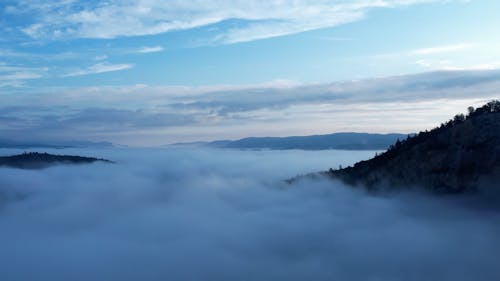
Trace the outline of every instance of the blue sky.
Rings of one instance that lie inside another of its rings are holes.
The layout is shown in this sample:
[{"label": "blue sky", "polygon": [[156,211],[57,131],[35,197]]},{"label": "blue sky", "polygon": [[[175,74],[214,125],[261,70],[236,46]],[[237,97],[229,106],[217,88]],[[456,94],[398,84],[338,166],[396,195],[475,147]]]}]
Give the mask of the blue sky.
[{"label": "blue sky", "polygon": [[[329,0],[307,1],[167,1],[141,0],[119,1],[41,1],[7,0],[0,3],[0,92],[3,99],[0,131],[8,138],[24,138],[35,135],[40,138],[107,140],[130,144],[146,145],[200,139],[235,138],[251,134],[278,135],[320,133],[345,130],[364,131],[414,131],[436,123],[443,116],[428,109],[428,117],[418,122],[395,121],[384,127],[370,126],[370,121],[359,116],[359,127],[347,122],[331,125],[330,118],[345,119],[347,115],[327,113],[315,114],[325,108],[331,111],[338,103],[338,94],[342,87],[351,89],[347,95],[353,107],[371,107],[367,92],[380,93],[379,85],[389,83],[388,77],[398,76],[405,85],[415,83],[404,76],[421,81],[425,76],[411,74],[437,71],[463,76],[495,76],[500,65],[499,1],[366,0],[340,1]],[[468,89],[452,87],[445,93],[438,93],[453,105],[446,114],[461,110],[466,103],[479,103],[496,95],[487,85],[474,83],[474,87],[480,87],[469,96],[463,95]],[[418,108],[417,102],[424,103],[432,100],[430,92],[421,92],[423,99],[399,98],[407,107]],[[114,122],[130,125],[115,131],[109,128]],[[73,129],[64,129],[62,125],[70,120]],[[376,105],[383,111],[392,105]],[[363,91],[359,90],[358,81],[363,81]],[[310,127],[311,121],[318,121],[318,126]],[[364,97],[358,103],[354,102],[358,96]]]}]

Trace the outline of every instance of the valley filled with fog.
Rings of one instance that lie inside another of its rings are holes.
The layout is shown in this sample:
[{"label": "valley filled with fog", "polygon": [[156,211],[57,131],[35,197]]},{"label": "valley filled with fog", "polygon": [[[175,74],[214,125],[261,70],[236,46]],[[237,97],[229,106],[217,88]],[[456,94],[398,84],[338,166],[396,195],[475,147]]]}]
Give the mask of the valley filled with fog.
[{"label": "valley filled with fog", "polygon": [[[376,151],[250,151],[215,149],[138,149],[87,149],[43,150],[57,154],[70,154],[102,157],[116,162],[69,166],[57,166],[42,170],[0,169],[0,279],[5,281],[16,280],[436,280],[498,280],[500,276],[496,258],[500,249],[500,212],[495,209],[470,207],[461,196],[442,197],[413,192],[372,195],[331,180],[303,180],[293,185],[286,184],[283,180],[302,174],[350,165],[373,156]],[[0,155],[17,154],[24,150],[2,149]]]}]

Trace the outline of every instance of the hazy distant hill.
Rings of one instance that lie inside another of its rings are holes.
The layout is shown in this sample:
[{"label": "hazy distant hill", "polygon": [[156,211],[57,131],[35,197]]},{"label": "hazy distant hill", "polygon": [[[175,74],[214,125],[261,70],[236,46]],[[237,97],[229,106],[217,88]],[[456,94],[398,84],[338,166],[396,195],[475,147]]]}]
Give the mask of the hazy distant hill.
[{"label": "hazy distant hill", "polygon": [[8,167],[24,169],[40,169],[55,165],[72,164],[88,164],[96,162],[104,162],[111,163],[111,161],[103,159],[88,157],[75,156],[61,155],[55,155],[44,153],[31,152],[33,153],[26,153],[18,155],[0,157],[0,167]]},{"label": "hazy distant hill", "polygon": [[79,141],[24,141],[4,139],[0,139],[0,148],[36,148],[34,147],[43,148],[107,148],[115,146],[111,142],[101,142]]},{"label": "hazy distant hill", "polygon": [[186,145],[192,145],[222,148],[247,149],[260,149],[283,150],[293,149],[310,150],[343,149],[341,150],[383,150],[387,148],[398,139],[404,139],[408,135],[400,134],[380,134],[358,133],[335,133],[333,134],[323,135],[301,136],[279,137],[251,137],[233,141],[226,140],[203,143],[191,143]]},{"label": "hazy distant hill", "polygon": [[500,101],[493,101],[477,109],[469,108],[469,113],[466,117],[462,114],[458,115],[453,119],[430,131],[421,132],[416,135],[395,143],[384,153],[377,156],[370,160],[360,162],[351,167],[337,170],[331,169],[323,174],[343,181],[351,185],[365,186],[370,189],[422,186],[435,192],[454,193],[475,189],[479,183],[492,185],[500,189]]}]

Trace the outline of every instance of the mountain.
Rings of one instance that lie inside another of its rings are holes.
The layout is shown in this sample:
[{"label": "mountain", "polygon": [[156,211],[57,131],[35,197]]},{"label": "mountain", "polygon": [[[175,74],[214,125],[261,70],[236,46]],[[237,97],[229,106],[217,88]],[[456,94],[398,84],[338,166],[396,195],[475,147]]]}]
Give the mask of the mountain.
[{"label": "mountain", "polygon": [[0,148],[18,148],[22,149],[29,148],[86,148],[109,148],[114,146],[111,142],[101,142],[79,141],[22,141],[6,139],[0,139]]},{"label": "mountain", "polygon": [[401,134],[380,134],[358,133],[333,133],[335,134],[304,136],[276,137],[251,137],[233,141],[225,140],[204,143],[203,142],[174,144],[177,145],[191,145],[221,148],[244,149],[260,149],[283,150],[293,149],[310,150],[343,149],[341,150],[383,150],[387,148],[398,139],[402,139],[407,137],[407,135]]},{"label": "mountain", "polygon": [[101,162],[112,163],[111,161],[103,159],[88,157],[75,156],[63,155],[55,155],[44,153],[30,152],[32,153],[25,153],[17,155],[0,157],[0,167],[7,167],[23,169],[41,169],[56,165],[74,164],[90,164],[96,162]]},{"label": "mountain", "polygon": [[468,115],[459,114],[453,119],[432,130],[423,132],[393,144],[387,151],[369,160],[357,163],[351,167],[336,170],[332,169],[321,174],[344,182],[354,186],[363,186],[370,190],[376,190],[388,188],[414,187],[419,186],[436,193],[460,193],[466,191],[473,190],[486,185],[500,188],[500,101],[492,101],[477,109],[470,107]]}]

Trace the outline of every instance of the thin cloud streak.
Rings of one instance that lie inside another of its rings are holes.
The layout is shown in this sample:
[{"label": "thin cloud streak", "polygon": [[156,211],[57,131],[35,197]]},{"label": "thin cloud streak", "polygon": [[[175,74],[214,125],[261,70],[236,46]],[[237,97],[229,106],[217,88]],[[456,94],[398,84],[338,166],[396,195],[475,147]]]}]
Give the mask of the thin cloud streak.
[{"label": "thin cloud streak", "polygon": [[43,67],[29,67],[17,66],[5,64],[0,62],[0,88],[7,87],[22,87],[27,80],[33,80],[43,78],[46,74],[49,68]]},{"label": "thin cloud streak", "polygon": [[152,47],[144,47],[134,52],[139,53],[144,53],[144,54],[148,53],[152,53],[164,51],[164,48],[161,46],[156,46]]},{"label": "thin cloud streak", "polygon": [[463,43],[461,44],[449,45],[443,46],[439,46],[427,48],[418,49],[411,52],[409,53],[416,55],[427,55],[436,54],[447,53],[451,52],[467,50],[477,46],[477,44],[467,43]]},{"label": "thin cloud streak", "polygon": [[95,64],[85,69],[80,70],[68,73],[63,75],[62,77],[69,77],[82,76],[86,75],[95,74],[125,70],[133,68],[135,66],[132,64],[111,64],[105,62],[101,63]]}]

